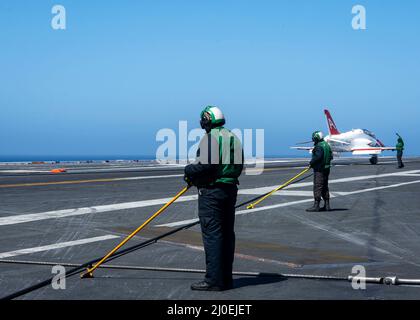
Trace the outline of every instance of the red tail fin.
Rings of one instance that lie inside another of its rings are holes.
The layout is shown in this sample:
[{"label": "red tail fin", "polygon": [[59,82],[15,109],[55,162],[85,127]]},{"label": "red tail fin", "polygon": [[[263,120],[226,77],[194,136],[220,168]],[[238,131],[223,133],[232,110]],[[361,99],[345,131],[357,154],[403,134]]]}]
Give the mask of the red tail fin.
[{"label": "red tail fin", "polygon": [[340,134],[340,133],[337,128],[334,121],[331,116],[330,112],[329,111],[325,109],[324,112],[326,116],[327,120],[327,122],[329,130],[329,134],[332,135],[336,135]]}]

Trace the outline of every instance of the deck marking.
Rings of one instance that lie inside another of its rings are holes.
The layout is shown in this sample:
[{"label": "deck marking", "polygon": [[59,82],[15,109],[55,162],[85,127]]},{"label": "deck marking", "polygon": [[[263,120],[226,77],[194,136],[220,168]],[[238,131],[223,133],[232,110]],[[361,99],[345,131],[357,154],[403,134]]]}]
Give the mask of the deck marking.
[{"label": "deck marking", "polygon": [[[288,202],[272,205],[254,208],[255,209],[248,209],[240,210],[236,211],[236,215],[240,215],[253,213],[261,211],[264,211],[277,208],[290,206],[292,205],[305,203],[313,201],[312,197],[311,199],[307,199],[296,201]],[[415,181],[395,184],[391,185],[372,188],[365,189],[349,192],[334,192],[333,194],[336,196],[344,196],[356,194],[385,189],[394,188],[407,185],[413,184],[420,183],[420,179]],[[191,223],[198,221],[198,219],[190,219],[186,220],[180,221],[164,224],[154,226],[156,227],[173,227],[185,225]]]},{"label": "deck marking", "polygon": [[[42,186],[75,184],[79,184],[107,182],[126,181],[169,178],[176,178],[183,177],[183,174],[174,174],[170,175],[139,176],[130,177],[112,178],[87,179],[83,180],[66,180],[62,181],[40,182],[28,183],[6,184],[0,184],[0,188],[28,187],[38,186]],[[420,173],[420,170],[413,170],[403,172],[405,171],[400,172],[376,175],[360,176],[330,180],[330,183],[336,183],[356,181],[377,178],[393,176],[407,176],[410,174],[415,174]],[[297,167],[293,168],[265,168],[263,172],[275,171],[290,170],[302,168],[307,168],[305,167]],[[289,188],[295,188],[307,186],[312,185],[312,182],[305,183],[299,183],[289,186]],[[265,188],[271,188],[273,189],[277,186],[273,186],[269,187],[262,187]],[[246,169],[251,171],[255,169],[250,168]]]},{"label": "deck marking", "polygon": [[385,186],[376,187],[358,190],[354,191],[344,192],[334,192],[336,195],[343,196],[351,195],[356,194],[373,191],[381,190],[403,186],[408,185],[420,183],[420,180],[416,180],[414,181],[413,181],[401,183]]},{"label": "deck marking", "polygon": [[47,182],[40,182],[28,183],[12,184],[8,184],[0,185],[0,188],[22,187],[41,186],[55,185],[76,184],[92,183],[99,182],[111,182],[120,181],[141,180],[154,179],[165,178],[182,177],[184,174],[175,174],[173,175],[168,175],[146,176],[129,177],[117,178],[108,178],[98,179],[76,180],[57,181]]},{"label": "deck marking", "polygon": [[[51,211],[39,213],[18,215],[0,218],[0,226],[6,225],[10,225],[28,222],[57,218],[69,217],[94,213],[98,213],[122,210],[138,208],[164,204],[171,200],[173,198],[161,198],[163,199],[148,200],[122,203],[118,204],[104,205],[89,207]],[[178,199],[177,202],[182,202],[196,200],[198,196],[196,195],[189,196],[185,196]]]},{"label": "deck marking", "polygon": [[[48,182],[37,182],[27,183],[5,184],[0,184],[0,188],[32,187],[43,186],[57,185],[78,184],[97,183],[123,181],[147,180],[150,179],[175,178],[183,177],[185,174],[173,174],[169,175],[165,175],[143,176],[123,177],[119,178],[101,178],[95,179],[73,180],[54,181]],[[290,170],[294,169],[307,168],[305,167],[295,167],[293,168],[267,168],[263,170],[264,172],[273,171]],[[257,170],[251,169],[246,169],[249,171],[255,171]]]},{"label": "deck marking", "polygon": [[[420,173],[420,170],[410,170],[412,171],[398,172],[384,174],[374,175],[359,176],[344,178],[334,179],[329,181],[329,184],[358,181],[373,179],[388,177],[392,177],[399,176],[403,177],[407,175],[408,174],[413,174]],[[313,182],[307,182],[303,183],[298,183],[288,186],[288,189],[295,188],[304,187],[313,185]]]},{"label": "deck marking", "polygon": [[48,173],[51,171],[49,170],[32,170],[28,169],[24,170],[20,169],[15,169],[17,170],[0,170],[0,173]]},{"label": "deck marking", "polygon": [[[276,195],[304,197],[312,196],[313,195],[313,191],[309,191],[301,190],[303,191],[297,190],[281,190],[272,194],[272,195]],[[260,188],[257,189],[259,190],[253,189],[249,189],[239,190],[238,194],[247,195],[261,195],[269,192],[273,190],[273,188],[269,187],[265,187],[264,189]]]},{"label": "deck marking", "polygon": [[57,243],[49,245],[18,250],[0,253],[0,258],[7,258],[27,254],[63,248],[90,243],[107,240],[119,238],[118,236],[112,235],[104,235],[106,236],[101,236],[90,238],[83,239],[72,241]]},{"label": "deck marking", "polygon": [[[314,200],[312,199],[305,199],[303,200],[295,201],[283,203],[268,206],[253,208],[255,209],[250,209],[240,210],[236,211],[235,215],[240,215],[263,211],[277,208],[290,206],[292,205],[304,203],[311,202]],[[191,223],[196,222],[199,220],[197,218],[185,220],[170,223],[155,225],[155,227],[175,227],[185,225]]]},{"label": "deck marking", "polygon": [[[147,200],[106,205],[58,210],[39,213],[24,214],[5,217],[0,217],[0,226],[50,219],[55,218],[59,218],[82,215],[93,213],[98,213],[122,210],[161,205],[166,203],[172,198],[160,198],[162,199]],[[376,175],[362,176],[347,178],[343,178],[329,181],[331,183],[336,183],[363,180],[373,178],[393,176],[400,176],[405,172],[398,172],[400,173],[395,173]],[[332,195],[347,195],[370,191],[391,188],[416,183],[420,180],[408,182],[389,186],[378,187],[362,190],[353,191],[350,193],[343,193],[333,192]],[[307,202],[312,200],[302,200],[298,201],[288,202],[271,206],[263,207],[247,210],[244,212],[249,213],[297,204]],[[240,190],[239,193],[254,192],[257,194],[261,194],[278,186],[271,186],[269,187],[264,187]],[[192,201],[197,199],[197,195],[181,196],[176,202],[181,202]],[[290,188],[295,188],[305,186],[311,186],[312,182],[307,183],[300,183],[287,187]],[[404,173],[418,173],[420,170],[414,170],[412,171],[407,171]],[[241,210],[236,213],[242,212]]]}]

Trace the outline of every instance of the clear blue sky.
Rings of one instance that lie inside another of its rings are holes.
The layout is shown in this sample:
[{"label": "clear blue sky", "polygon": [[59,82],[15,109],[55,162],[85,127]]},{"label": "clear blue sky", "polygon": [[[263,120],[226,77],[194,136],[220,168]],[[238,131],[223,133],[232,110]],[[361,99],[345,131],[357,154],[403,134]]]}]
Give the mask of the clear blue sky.
[{"label": "clear blue sky", "polygon": [[[0,4],[0,155],[82,155],[121,154],[154,155],[158,145],[154,136],[160,128],[177,128],[178,120],[186,120],[198,127],[198,113],[208,104],[220,106],[224,110],[229,128],[265,128],[266,154],[291,154],[290,146],[299,141],[306,140],[315,129],[326,129],[323,108],[329,106],[339,129],[367,128],[373,131],[388,145],[394,145],[396,130],[404,137],[410,154],[420,154],[420,40],[420,0],[391,1],[304,0],[282,1],[209,0],[89,1],[79,0],[39,1],[3,0]],[[351,27],[351,7],[356,4],[364,4],[367,10],[367,31],[354,31]],[[67,31],[54,31],[50,26],[53,4],[63,4],[67,11]]]}]

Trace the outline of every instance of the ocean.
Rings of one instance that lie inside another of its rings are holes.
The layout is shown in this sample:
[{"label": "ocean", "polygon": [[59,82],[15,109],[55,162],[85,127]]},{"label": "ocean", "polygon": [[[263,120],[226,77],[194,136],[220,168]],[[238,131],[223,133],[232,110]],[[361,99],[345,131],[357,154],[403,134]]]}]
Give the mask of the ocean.
[{"label": "ocean", "polygon": [[112,161],[121,160],[131,160],[150,161],[155,160],[156,156],[134,155],[5,155],[0,155],[0,162],[29,162],[38,161],[53,162],[57,161],[61,162],[86,161],[104,161],[108,160]]}]

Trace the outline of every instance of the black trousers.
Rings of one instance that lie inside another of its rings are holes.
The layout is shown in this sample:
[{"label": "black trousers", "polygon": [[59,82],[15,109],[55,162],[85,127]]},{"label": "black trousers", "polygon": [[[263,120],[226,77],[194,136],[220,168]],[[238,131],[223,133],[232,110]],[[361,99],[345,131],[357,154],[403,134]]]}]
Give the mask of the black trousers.
[{"label": "black trousers", "polygon": [[402,161],[403,151],[401,150],[397,150],[397,155],[398,167],[400,168],[404,167],[404,165]]},{"label": "black trousers", "polygon": [[206,269],[205,281],[211,285],[216,286],[224,287],[232,285],[232,269],[234,257],[235,245],[234,223],[235,219],[235,207],[238,189],[236,185],[220,184],[213,187],[203,188],[199,188],[199,196],[198,200],[199,210],[199,218],[201,226],[203,243],[205,251]]},{"label": "black trousers", "polygon": [[325,169],[325,170],[318,172],[319,171],[314,172],[314,187],[313,185],[314,198],[316,201],[320,201],[321,199],[328,200],[330,199],[329,188],[328,183],[329,179],[330,169]]}]

